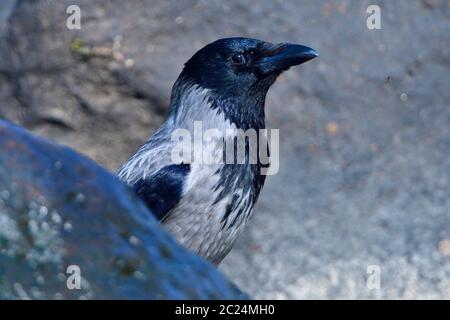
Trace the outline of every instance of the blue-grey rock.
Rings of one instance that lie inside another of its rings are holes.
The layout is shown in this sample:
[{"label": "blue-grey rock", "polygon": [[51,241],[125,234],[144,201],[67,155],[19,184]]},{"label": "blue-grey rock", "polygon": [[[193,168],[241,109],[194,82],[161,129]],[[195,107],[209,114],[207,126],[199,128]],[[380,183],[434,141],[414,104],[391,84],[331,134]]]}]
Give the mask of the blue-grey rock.
[{"label": "blue-grey rock", "polygon": [[[186,60],[202,46],[221,37],[246,36],[272,41],[287,41],[306,44],[318,50],[321,57],[301,67],[287,71],[271,89],[267,98],[267,126],[280,130],[280,173],[268,178],[248,227],[220,268],[245,291],[258,298],[413,298],[450,298],[450,132],[450,76],[450,35],[449,31],[450,11],[447,0],[316,0],[250,1],[196,0],[172,1],[163,0],[115,1],[87,0],[2,0],[8,21],[0,35],[0,116],[72,147],[112,170],[118,169],[161,123],[167,110],[170,89]],[[77,3],[82,10],[81,30],[69,30],[65,27],[66,7]],[[369,30],[366,25],[368,5],[380,5],[382,30]],[[381,272],[381,288],[372,290],[366,287],[367,267],[378,265]],[[107,52],[114,46],[120,54],[113,56]]]},{"label": "blue-grey rock", "polygon": [[[141,201],[137,199],[127,186],[90,160],[70,149],[39,138],[8,122],[0,121],[0,299],[93,299],[228,299],[245,298],[243,294],[210,264],[177,245],[154,218]],[[80,290],[69,285],[77,283],[72,276],[73,271],[69,265],[80,269]]]}]

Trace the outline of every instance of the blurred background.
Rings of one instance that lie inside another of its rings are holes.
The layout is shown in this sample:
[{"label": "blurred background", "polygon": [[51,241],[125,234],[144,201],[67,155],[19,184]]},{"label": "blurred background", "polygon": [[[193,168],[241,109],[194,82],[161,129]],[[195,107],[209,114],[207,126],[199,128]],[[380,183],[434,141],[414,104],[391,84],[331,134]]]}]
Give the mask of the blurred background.
[{"label": "blurred background", "polygon": [[[0,116],[82,152],[112,171],[117,170],[157,128],[166,116],[171,87],[186,60],[205,44],[224,37],[245,36],[273,42],[293,42],[311,46],[320,52],[319,58],[284,74],[270,90],[266,104],[268,127],[280,129],[280,172],[268,178],[251,221],[220,269],[246,292],[257,298],[293,299],[332,298],[450,298],[450,0],[360,1],[356,0],[316,1],[204,1],[194,0],[174,1],[160,0],[101,1],[1,0],[0,5]],[[380,6],[382,30],[369,30],[366,24],[367,7],[372,4]],[[70,30],[66,28],[67,6],[77,4],[81,10],[81,30]],[[372,266],[380,272],[381,286],[377,289],[369,286]]]}]

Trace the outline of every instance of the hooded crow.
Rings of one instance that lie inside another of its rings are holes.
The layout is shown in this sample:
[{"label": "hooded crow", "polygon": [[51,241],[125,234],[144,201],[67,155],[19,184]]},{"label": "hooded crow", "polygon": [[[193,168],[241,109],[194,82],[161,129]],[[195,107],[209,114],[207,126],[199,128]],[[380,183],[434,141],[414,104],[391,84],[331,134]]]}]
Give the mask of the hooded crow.
[{"label": "hooded crow", "polygon": [[[239,131],[265,130],[265,98],[269,89],[279,75],[293,66],[301,64],[318,56],[317,51],[305,46],[285,43],[275,44],[248,38],[226,38],[210,43],[197,52],[185,65],[172,90],[169,115],[164,123],[118,172],[118,177],[130,185],[177,241],[189,250],[218,265],[231,249],[235,240],[250,216],[266,177],[261,171],[265,165],[259,158],[251,162],[251,140],[245,139],[243,153],[245,161],[237,163],[226,161],[207,163],[174,159],[174,150],[179,142],[173,135],[180,129],[195,136],[195,123],[201,123],[203,132],[213,129],[219,132],[209,144],[215,152],[225,157],[224,146],[230,141],[235,142]],[[200,139],[200,147],[207,143],[204,139]],[[257,139],[259,151],[261,139]],[[231,159],[236,160],[235,153]]]}]

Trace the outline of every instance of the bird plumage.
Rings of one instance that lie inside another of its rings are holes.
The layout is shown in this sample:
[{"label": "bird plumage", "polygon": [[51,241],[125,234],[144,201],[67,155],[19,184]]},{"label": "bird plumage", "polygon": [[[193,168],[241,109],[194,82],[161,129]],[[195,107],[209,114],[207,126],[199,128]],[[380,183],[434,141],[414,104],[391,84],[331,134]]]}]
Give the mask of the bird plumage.
[{"label": "bird plumage", "polygon": [[[170,111],[168,118],[146,143],[118,172],[118,176],[132,187],[177,241],[192,251],[217,264],[227,255],[242,227],[249,218],[266,177],[261,173],[261,168],[265,166],[261,161],[250,161],[249,141],[245,140],[244,162],[240,163],[174,163],[172,152],[178,142],[171,138],[175,130],[183,129],[194,135],[194,122],[201,122],[203,132],[215,128],[220,134],[217,139],[207,144],[214,154],[224,155],[224,141],[235,141],[239,130],[260,130],[265,128],[264,104],[267,91],[279,74],[291,66],[308,60],[318,55],[311,49],[303,46],[287,45],[275,45],[253,39],[241,38],[230,38],[216,41],[200,50],[188,61],[172,89]],[[282,57],[282,51],[293,51],[289,56]],[[263,149],[268,147],[263,142]],[[205,140],[200,142],[206,146]]]}]

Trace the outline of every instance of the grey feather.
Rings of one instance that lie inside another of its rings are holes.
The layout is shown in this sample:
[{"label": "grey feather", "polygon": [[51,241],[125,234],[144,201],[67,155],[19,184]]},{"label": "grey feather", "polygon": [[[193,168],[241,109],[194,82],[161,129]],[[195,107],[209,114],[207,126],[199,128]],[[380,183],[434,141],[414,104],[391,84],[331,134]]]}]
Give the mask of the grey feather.
[{"label": "grey feather", "polygon": [[[215,263],[219,263],[228,253],[241,230],[241,226],[250,216],[255,199],[254,190],[243,188],[243,181],[251,182],[254,172],[246,165],[226,165],[192,164],[182,192],[182,197],[179,202],[164,218],[164,226],[180,243],[194,252]],[[225,118],[223,114],[210,107],[210,91],[191,84],[177,103],[177,112],[172,112],[163,124],[146,143],[118,172],[118,177],[130,185],[134,185],[138,181],[152,176],[162,168],[173,164],[171,154],[175,142],[171,141],[171,134],[175,129],[184,128],[193,134],[193,121],[202,121],[203,130],[216,128],[223,132],[231,133],[238,128]],[[233,189],[233,194],[223,192],[227,186],[222,184],[224,180],[223,174],[232,179],[229,189]],[[231,212],[227,212],[227,208],[233,203],[234,208]],[[226,170],[229,166],[233,167],[232,172]],[[228,227],[233,223],[233,228]]]}]

